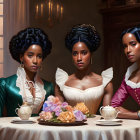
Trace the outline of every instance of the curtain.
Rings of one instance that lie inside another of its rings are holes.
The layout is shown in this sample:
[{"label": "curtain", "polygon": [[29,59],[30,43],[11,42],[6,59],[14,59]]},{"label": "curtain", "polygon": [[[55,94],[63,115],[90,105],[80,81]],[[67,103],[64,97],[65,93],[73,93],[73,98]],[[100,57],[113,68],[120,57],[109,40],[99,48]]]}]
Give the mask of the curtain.
[{"label": "curtain", "polygon": [[9,52],[9,42],[12,36],[14,35],[21,30],[29,26],[29,0],[4,0],[4,77],[6,77],[16,73],[17,67],[19,64],[15,61],[12,58]]}]

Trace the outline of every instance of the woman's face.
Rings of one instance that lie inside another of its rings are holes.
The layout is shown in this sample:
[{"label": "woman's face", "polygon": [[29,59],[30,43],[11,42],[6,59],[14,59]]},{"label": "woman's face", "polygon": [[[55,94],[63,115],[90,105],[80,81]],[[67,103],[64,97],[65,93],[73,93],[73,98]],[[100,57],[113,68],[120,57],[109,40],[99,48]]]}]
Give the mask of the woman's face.
[{"label": "woman's face", "polygon": [[136,38],[133,34],[129,33],[127,33],[123,36],[122,41],[124,48],[124,50],[125,54],[130,62],[133,62],[140,61],[140,44],[136,39]]},{"label": "woman's face", "polygon": [[20,60],[22,61],[24,65],[24,69],[27,71],[31,72],[36,73],[41,66],[42,62],[43,55],[42,48],[38,45],[31,45],[25,52],[23,56],[21,56]]},{"label": "woman's face", "polygon": [[79,69],[82,70],[86,68],[90,65],[91,55],[91,53],[85,43],[81,42],[78,42],[74,44],[72,51],[72,57],[74,64],[78,70]]}]

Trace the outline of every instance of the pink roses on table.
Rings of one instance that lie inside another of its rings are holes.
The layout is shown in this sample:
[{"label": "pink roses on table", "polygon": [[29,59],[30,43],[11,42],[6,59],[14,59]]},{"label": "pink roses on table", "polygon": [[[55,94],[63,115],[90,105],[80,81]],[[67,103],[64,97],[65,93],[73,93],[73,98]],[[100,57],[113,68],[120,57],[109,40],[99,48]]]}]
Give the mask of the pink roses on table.
[{"label": "pink roses on table", "polygon": [[[68,103],[67,102],[63,102],[63,103],[60,101],[58,97],[50,96],[49,96],[47,100],[47,101],[44,102],[43,107],[43,111],[39,114],[40,116],[40,120],[52,122],[63,122],[68,123],[77,121],[81,121],[86,120],[86,115],[79,110],[75,107],[73,108],[72,106],[68,105]],[[87,109],[86,112],[87,114]]]},{"label": "pink roses on table", "polygon": [[53,116],[51,112],[47,112],[43,111],[40,113],[40,119],[42,119],[46,121],[47,120],[49,120],[53,118]]}]

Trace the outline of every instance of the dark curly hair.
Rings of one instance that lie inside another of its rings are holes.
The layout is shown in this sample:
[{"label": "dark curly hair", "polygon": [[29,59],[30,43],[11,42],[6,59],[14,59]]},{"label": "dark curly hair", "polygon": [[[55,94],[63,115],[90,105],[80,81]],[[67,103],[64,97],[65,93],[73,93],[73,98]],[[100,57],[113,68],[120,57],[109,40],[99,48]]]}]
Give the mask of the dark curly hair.
[{"label": "dark curly hair", "polygon": [[94,26],[89,25],[85,24],[80,24],[75,26],[74,26],[70,32],[68,32],[65,38],[65,44],[68,49],[72,52],[72,47],[73,49],[74,44],[80,41],[80,42],[84,42],[87,46],[91,53],[92,52],[97,50],[97,49],[100,45],[100,37],[96,30]]},{"label": "dark curly hair", "polygon": [[47,34],[42,30],[38,28],[27,28],[23,30],[21,30],[21,31],[16,34],[18,35],[13,36],[9,44],[9,48],[11,55],[16,61],[20,62],[20,55],[23,55],[28,48],[32,45],[35,44],[41,46],[43,54],[43,59],[49,54],[50,54],[52,48],[52,44],[50,40],[48,38]]},{"label": "dark curly hair", "polygon": [[122,44],[122,40],[123,36],[127,33],[130,33],[134,35],[135,36],[137,41],[140,43],[140,26],[138,24],[138,26],[130,28],[127,29],[122,32],[121,37],[121,42]]}]

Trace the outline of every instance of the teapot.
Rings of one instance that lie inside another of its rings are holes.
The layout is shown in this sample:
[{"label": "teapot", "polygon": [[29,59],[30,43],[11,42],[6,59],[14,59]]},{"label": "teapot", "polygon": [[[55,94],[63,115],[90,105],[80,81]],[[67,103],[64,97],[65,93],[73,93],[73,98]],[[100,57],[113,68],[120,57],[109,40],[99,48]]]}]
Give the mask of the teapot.
[{"label": "teapot", "polygon": [[16,114],[20,117],[21,120],[28,120],[32,113],[32,109],[31,106],[29,106],[27,102],[24,102],[22,106],[19,107],[21,108],[16,108],[15,110]]},{"label": "teapot", "polygon": [[104,106],[100,107],[100,110],[99,110],[102,117],[106,120],[111,120],[116,118],[119,112],[114,108],[113,107],[108,105],[109,106]]}]

